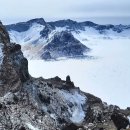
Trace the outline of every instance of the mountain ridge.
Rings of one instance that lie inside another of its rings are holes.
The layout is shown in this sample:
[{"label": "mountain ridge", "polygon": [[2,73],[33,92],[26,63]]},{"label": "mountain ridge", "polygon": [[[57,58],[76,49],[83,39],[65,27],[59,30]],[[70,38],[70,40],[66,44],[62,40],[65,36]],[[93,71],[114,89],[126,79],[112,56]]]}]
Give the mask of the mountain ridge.
[{"label": "mountain ridge", "polygon": [[75,25],[78,24],[76,25],[80,24],[78,25],[91,26],[99,26],[97,25],[104,26],[110,26],[110,28],[114,27],[115,26],[121,26],[128,27],[129,29],[130,25],[130,24],[125,25],[121,24],[113,25],[115,24],[107,24],[105,25],[101,24],[97,24],[91,21],[85,21],[79,22],[69,19],[59,20],[55,21],[45,22],[46,21],[42,18],[34,18],[36,19],[32,19],[24,22],[17,22],[19,23],[5,25],[7,29],[8,30],[12,29],[11,26],[17,26],[17,24],[23,24],[30,23],[30,24],[34,22],[39,23],[43,25],[46,23],[51,25],[54,26],[54,25],[57,26],[61,26],[59,27],[63,26],[61,27],[68,25],[66,26],[71,25],[73,25],[71,24]]},{"label": "mountain ridge", "polygon": [[[80,49],[77,51],[82,51],[77,57],[73,51],[72,46],[70,46],[69,50],[71,50],[71,54],[73,54],[74,55],[69,55],[69,53],[65,55],[61,53],[59,56],[58,47],[54,54],[50,56],[44,58],[43,54],[44,55],[48,54],[49,55],[48,51],[44,48],[49,42],[56,34],[57,33],[62,33],[60,34],[61,36],[63,31],[70,34],[71,36],[72,34],[75,40],[72,41],[79,40],[80,42],[80,48],[82,48],[82,46],[86,46],[85,48],[90,48],[87,45],[87,40],[92,37],[106,38],[111,39],[114,37],[128,37],[129,39],[130,25],[111,25],[113,24],[107,25],[101,25],[94,23],[90,21],[82,22],[77,22],[69,19],[67,20],[62,20],[51,22],[47,22],[42,18],[36,18],[25,22],[15,23],[17,24],[6,25],[6,27],[10,35],[11,39],[12,42],[16,42],[20,44],[21,44],[24,55],[29,59],[38,59],[49,60],[56,59],[56,60],[64,57],[67,58],[71,57],[72,58],[81,57],[86,57],[89,55],[89,51],[84,51],[84,49],[80,50]],[[45,54],[40,50],[44,50],[48,53]],[[66,41],[64,41],[64,46],[66,42],[68,42],[66,38]],[[55,41],[55,45],[58,44]],[[82,52],[82,56],[81,55]]]}]

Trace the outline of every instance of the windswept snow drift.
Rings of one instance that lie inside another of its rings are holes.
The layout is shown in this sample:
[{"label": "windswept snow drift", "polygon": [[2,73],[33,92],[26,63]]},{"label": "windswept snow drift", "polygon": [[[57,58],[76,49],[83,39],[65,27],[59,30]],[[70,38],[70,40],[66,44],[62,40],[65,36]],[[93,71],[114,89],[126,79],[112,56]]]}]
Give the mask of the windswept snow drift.
[{"label": "windswept snow drift", "polygon": [[83,121],[85,117],[85,113],[83,109],[82,110],[82,105],[84,105],[86,101],[86,97],[84,96],[83,96],[76,91],[73,92],[73,94],[66,91],[60,91],[61,96],[63,96],[66,101],[66,102],[71,103],[72,103],[72,107],[68,107],[69,113],[73,116],[69,119],[74,123],[78,123],[77,124],[82,122]]}]

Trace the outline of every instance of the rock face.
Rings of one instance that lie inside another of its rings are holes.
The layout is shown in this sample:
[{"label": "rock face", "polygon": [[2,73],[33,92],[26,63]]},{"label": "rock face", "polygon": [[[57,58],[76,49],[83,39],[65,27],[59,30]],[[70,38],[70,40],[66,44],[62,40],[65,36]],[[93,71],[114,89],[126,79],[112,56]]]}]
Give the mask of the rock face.
[{"label": "rock face", "polygon": [[110,105],[110,106],[103,102],[98,98],[90,94],[82,92],[79,88],[75,87],[69,76],[66,77],[66,81],[61,80],[59,77],[48,79],[38,78],[34,78],[29,75],[28,70],[27,60],[23,56],[20,45],[14,43],[10,43],[9,35],[2,24],[0,22],[0,130],[89,130],[119,130],[122,128],[129,128],[129,122],[127,117],[130,115],[130,109],[123,110],[116,106]]},{"label": "rock face", "polygon": [[3,27],[1,23],[0,24],[0,50],[1,54],[0,63],[0,94],[1,96],[10,91],[13,90],[15,91],[17,89],[21,86],[21,82],[26,81],[28,79],[29,79],[28,67],[28,63],[27,59],[23,57],[23,55],[21,51],[21,46],[17,44],[13,43],[10,43],[10,39],[8,34],[4,27]]},{"label": "rock face", "polygon": [[79,41],[76,39],[74,37],[71,33],[64,31],[62,32],[56,33],[51,39],[48,43],[49,44],[45,45],[41,53],[42,55],[41,57],[44,59],[56,59],[60,57],[76,57],[74,58],[79,57],[83,57],[85,52],[87,52],[91,49],[88,48]]},{"label": "rock face", "polygon": [[123,129],[121,128],[125,129],[129,124],[129,120],[121,114],[116,112],[112,114],[111,117],[111,118],[116,126],[118,130]]}]

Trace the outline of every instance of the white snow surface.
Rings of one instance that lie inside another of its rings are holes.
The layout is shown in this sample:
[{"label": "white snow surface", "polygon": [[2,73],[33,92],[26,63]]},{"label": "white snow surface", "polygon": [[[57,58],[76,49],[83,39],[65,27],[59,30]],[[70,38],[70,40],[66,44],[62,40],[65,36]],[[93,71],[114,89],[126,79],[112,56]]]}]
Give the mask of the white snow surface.
[{"label": "white snow surface", "polygon": [[63,96],[68,103],[72,103],[73,105],[73,107],[72,108],[68,107],[69,112],[72,116],[71,115],[70,119],[73,123],[77,123],[77,124],[82,122],[83,121],[85,117],[85,113],[82,108],[82,105],[84,105],[87,99],[86,98],[84,95],[82,95],[76,91],[73,91],[73,93],[70,93],[66,91],[60,91],[61,96]]},{"label": "white snow surface", "polygon": [[32,76],[37,77],[43,76],[44,78],[48,78],[58,76],[62,78],[63,79],[65,79],[67,75],[69,75],[76,86],[80,87],[81,90],[91,93],[99,97],[104,101],[109,103],[110,104],[114,104],[118,105],[122,108],[127,108],[125,107],[130,106],[129,98],[130,84],[130,62],[129,58],[130,54],[130,38],[122,37],[118,37],[114,36],[113,38],[101,37],[96,36],[92,35],[81,35],[75,34],[79,40],[83,42],[85,45],[92,49],[92,51],[88,55],[93,56],[97,59],[90,59],[92,60],[84,59],[80,60],[72,59],[57,61],[52,61],[48,62],[41,60],[30,60],[29,63],[29,71]]},{"label": "white snow surface", "polygon": [[4,44],[0,43],[0,66],[2,64],[3,58],[3,52],[2,51],[3,45]]}]

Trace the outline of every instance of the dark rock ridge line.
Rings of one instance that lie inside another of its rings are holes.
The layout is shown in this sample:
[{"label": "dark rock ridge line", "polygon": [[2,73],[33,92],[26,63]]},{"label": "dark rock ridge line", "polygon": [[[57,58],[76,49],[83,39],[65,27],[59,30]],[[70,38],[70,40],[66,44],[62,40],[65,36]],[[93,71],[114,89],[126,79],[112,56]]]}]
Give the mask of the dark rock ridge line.
[{"label": "dark rock ridge line", "polygon": [[42,25],[46,25],[46,21],[45,23],[44,19],[40,18],[36,19],[33,19],[26,22],[22,22],[14,24],[8,25],[6,25],[7,30],[12,30],[16,31],[21,32],[27,31],[33,23],[37,23]]},{"label": "dark rock ridge line", "polygon": [[90,21],[79,22],[68,19],[66,20],[62,20],[51,22],[44,22],[46,21],[42,18],[38,18],[30,20],[26,22],[15,23],[17,24],[6,25],[7,30],[14,30],[19,32],[26,31],[28,30],[29,26],[30,26],[34,23],[38,23],[42,25],[47,25],[51,26],[52,29],[55,29],[55,27],[66,27],[71,30],[84,30],[84,27],[91,27],[95,28],[95,29],[100,31],[112,29],[112,30],[117,32],[119,33],[126,29],[130,29],[130,25],[111,25],[113,24],[105,25],[101,25],[94,23]]},{"label": "dark rock ridge line", "polygon": [[123,110],[116,106],[112,105],[108,105],[101,100],[101,99],[94,96],[88,93],[82,92],[79,88],[74,85],[69,76],[66,77],[66,82],[57,77],[49,79],[37,78],[37,79],[30,76],[28,72],[28,66],[26,58],[22,54],[20,45],[14,43],[10,43],[9,36],[4,26],[0,22],[0,48],[2,51],[1,55],[3,55],[1,60],[0,69],[0,130],[89,130],[118,130],[125,129],[129,128],[129,121],[130,109]]}]

